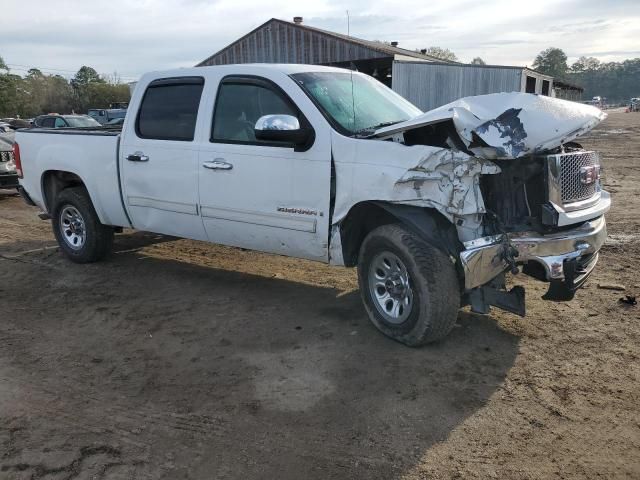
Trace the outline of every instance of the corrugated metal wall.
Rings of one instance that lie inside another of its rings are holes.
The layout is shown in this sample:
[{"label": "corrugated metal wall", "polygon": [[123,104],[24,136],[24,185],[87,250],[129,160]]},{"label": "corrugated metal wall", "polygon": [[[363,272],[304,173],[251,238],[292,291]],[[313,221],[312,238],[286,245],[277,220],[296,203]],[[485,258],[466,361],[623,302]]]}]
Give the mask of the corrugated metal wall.
[{"label": "corrugated metal wall", "polygon": [[274,21],[266,24],[261,28],[255,31],[203,62],[201,66],[247,63],[286,63],[323,64],[384,57],[385,54],[365,47],[282,22]]},{"label": "corrugated metal wall", "polygon": [[424,111],[432,109],[466,96],[505,92],[521,91],[522,75],[522,69],[475,66],[462,66],[426,63],[422,62],[393,62],[392,89],[401,95]]}]

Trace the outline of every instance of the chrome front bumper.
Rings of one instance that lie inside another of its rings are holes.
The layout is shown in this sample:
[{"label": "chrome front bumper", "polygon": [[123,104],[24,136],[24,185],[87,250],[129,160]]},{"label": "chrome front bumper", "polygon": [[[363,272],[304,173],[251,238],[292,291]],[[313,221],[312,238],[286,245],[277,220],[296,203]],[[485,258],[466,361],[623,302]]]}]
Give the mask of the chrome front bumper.
[{"label": "chrome front bumper", "polygon": [[[604,215],[584,223],[573,229],[544,235],[533,232],[509,233],[508,239],[501,235],[480,238],[464,243],[465,249],[459,254],[465,276],[465,288],[469,290],[485,284],[508,269],[507,252],[511,254],[517,264],[536,262],[544,268],[546,280],[550,282],[570,280],[576,288],[584,282],[597,263],[598,252],[606,240],[606,224]],[[566,266],[569,262],[579,265],[571,268],[571,279],[567,278]]]}]

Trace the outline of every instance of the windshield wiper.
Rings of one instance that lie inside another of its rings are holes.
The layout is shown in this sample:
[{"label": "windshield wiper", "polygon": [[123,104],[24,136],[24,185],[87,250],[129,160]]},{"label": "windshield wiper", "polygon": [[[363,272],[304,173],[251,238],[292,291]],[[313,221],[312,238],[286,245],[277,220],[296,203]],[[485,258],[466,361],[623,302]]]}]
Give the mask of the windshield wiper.
[{"label": "windshield wiper", "polygon": [[377,129],[396,124],[401,122],[404,120],[396,120],[398,121],[393,121],[383,122],[379,124],[361,129],[355,132],[354,133],[355,136],[363,135],[367,133],[372,133],[376,131]]}]

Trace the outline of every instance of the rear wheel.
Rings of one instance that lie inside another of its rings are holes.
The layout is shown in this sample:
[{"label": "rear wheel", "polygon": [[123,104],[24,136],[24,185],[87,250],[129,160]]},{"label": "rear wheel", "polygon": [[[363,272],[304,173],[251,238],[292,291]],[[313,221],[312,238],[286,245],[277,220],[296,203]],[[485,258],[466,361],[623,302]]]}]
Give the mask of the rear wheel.
[{"label": "rear wheel", "polygon": [[104,258],[110,252],[113,242],[114,231],[112,227],[101,224],[85,188],[81,187],[73,187],[66,189],[59,193],[52,210],[52,225],[54,234],[63,253],[74,262],[81,263],[95,262]]},{"label": "rear wheel", "polygon": [[396,224],[380,226],[368,234],[360,249],[358,272],[361,295],[370,320],[381,332],[395,340],[410,346],[419,346],[439,340],[446,336],[454,326],[460,304],[459,284],[454,266],[448,256],[413,233]]}]

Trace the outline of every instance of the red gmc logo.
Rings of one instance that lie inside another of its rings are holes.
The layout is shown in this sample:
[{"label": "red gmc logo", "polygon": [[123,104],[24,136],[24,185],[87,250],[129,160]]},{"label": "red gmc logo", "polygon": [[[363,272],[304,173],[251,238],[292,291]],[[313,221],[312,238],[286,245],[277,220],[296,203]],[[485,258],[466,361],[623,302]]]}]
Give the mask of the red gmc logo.
[{"label": "red gmc logo", "polygon": [[580,182],[585,185],[589,185],[596,182],[600,177],[600,165],[593,165],[591,166],[585,166],[580,168]]}]

